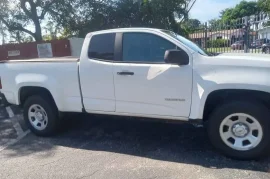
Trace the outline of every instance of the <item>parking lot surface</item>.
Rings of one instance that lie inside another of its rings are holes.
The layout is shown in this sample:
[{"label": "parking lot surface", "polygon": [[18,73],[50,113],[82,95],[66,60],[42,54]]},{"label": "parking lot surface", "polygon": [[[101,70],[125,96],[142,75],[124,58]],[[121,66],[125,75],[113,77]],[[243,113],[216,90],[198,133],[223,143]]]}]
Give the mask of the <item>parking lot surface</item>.
[{"label": "parking lot surface", "polygon": [[125,117],[118,117],[87,115],[78,115],[72,114],[66,115],[58,135],[50,138],[43,138],[35,136],[29,132],[22,119],[21,110],[15,107],[8,108],[0,107],[0,178],[79,178],[116,179],[116,178],[133,179],[152,179],[175,178],[192,179],[196,178],[205,179],[223,179],[227,178],[256,179],[270,178],[270,159],[268,158],[258,161],[236,161],[225,157],[218,153],[211,145],[208,139],[204,128],[187,124],[175,124],[159,122],[153,122]]}]

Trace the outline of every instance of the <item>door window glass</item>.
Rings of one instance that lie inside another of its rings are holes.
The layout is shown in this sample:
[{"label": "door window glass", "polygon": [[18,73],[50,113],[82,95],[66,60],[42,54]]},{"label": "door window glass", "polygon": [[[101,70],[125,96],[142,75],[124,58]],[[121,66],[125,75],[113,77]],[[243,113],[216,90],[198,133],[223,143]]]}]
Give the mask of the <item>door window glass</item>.
[{"label": "door window glass", "polygon": [[110,33],[106,34],[94,35],[91,39],[89,48],[88,53],[89,58],[93,59],[110,60],[114,60],[114,51],[115,37],[115,33]]},{"label": "door window glass", "polygon": [[130,62],[141,62],[160,63],[164,63],[164,59],[165,51],[168,50],[172,49],[176,49],[176,45],[163,38],[153,34],[147,33],[125,33],[123,36],[123,61]]}]

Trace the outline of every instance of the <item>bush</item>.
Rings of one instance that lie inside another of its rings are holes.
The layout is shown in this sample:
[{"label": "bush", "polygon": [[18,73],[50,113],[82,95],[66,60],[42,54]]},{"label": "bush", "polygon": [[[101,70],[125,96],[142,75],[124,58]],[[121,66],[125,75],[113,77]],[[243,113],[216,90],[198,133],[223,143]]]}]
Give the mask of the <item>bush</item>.
[{"label": "bush", "polygon": [[214,40],[208,40],[207,43],[207,47],[210,48],[225,47],[229,47],[230,45],[230,40],[222,39],[218,39]]}]

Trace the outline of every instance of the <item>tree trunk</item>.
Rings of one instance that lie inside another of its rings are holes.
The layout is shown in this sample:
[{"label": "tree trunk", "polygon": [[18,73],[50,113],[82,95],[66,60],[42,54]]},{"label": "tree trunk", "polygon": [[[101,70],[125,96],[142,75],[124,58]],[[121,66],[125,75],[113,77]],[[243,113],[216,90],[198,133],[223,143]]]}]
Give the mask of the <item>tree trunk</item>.
[{"label": "tree trunk", "polygon": [[35,31],[36,29],[35,34],[35,36],[34,37],[37,42],[39,42],[43,40],[42,36],[42,32],[41,27],[39,21],[40,20],[38,20],[34,22],[35,26]]}]

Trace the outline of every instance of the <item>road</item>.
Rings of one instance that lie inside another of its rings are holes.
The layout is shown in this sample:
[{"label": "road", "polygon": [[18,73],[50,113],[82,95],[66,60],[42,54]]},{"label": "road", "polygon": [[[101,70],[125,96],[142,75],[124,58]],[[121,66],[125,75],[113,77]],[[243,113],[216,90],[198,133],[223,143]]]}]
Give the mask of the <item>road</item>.
[{"label": "road", "polygon": [[77,115],[71,114],[65,117],[61,127],[61,130],[57,136],[48,138],[43,138],[35,136],[28,131],[22,120],[21,110],[13,107],[11,112],[5,108],[0,108],[0,179],[12,178],[16,179],[33,178],[55,178],[59,179],[64,178],[81,178],[114,179],[118,178],[131,179],[173,179],[177,178],[190,179],[198,178],[203,179],[223,179],[227,178],[234,179],[238,178],[245,179],[270,179],[270,157],[260,161],[237,161],[229,159],[216,152],[209,142],[204,128],[187,124],[172,124],[166,123],[145,121],[126,117],[117,117],[86,115]]}]

